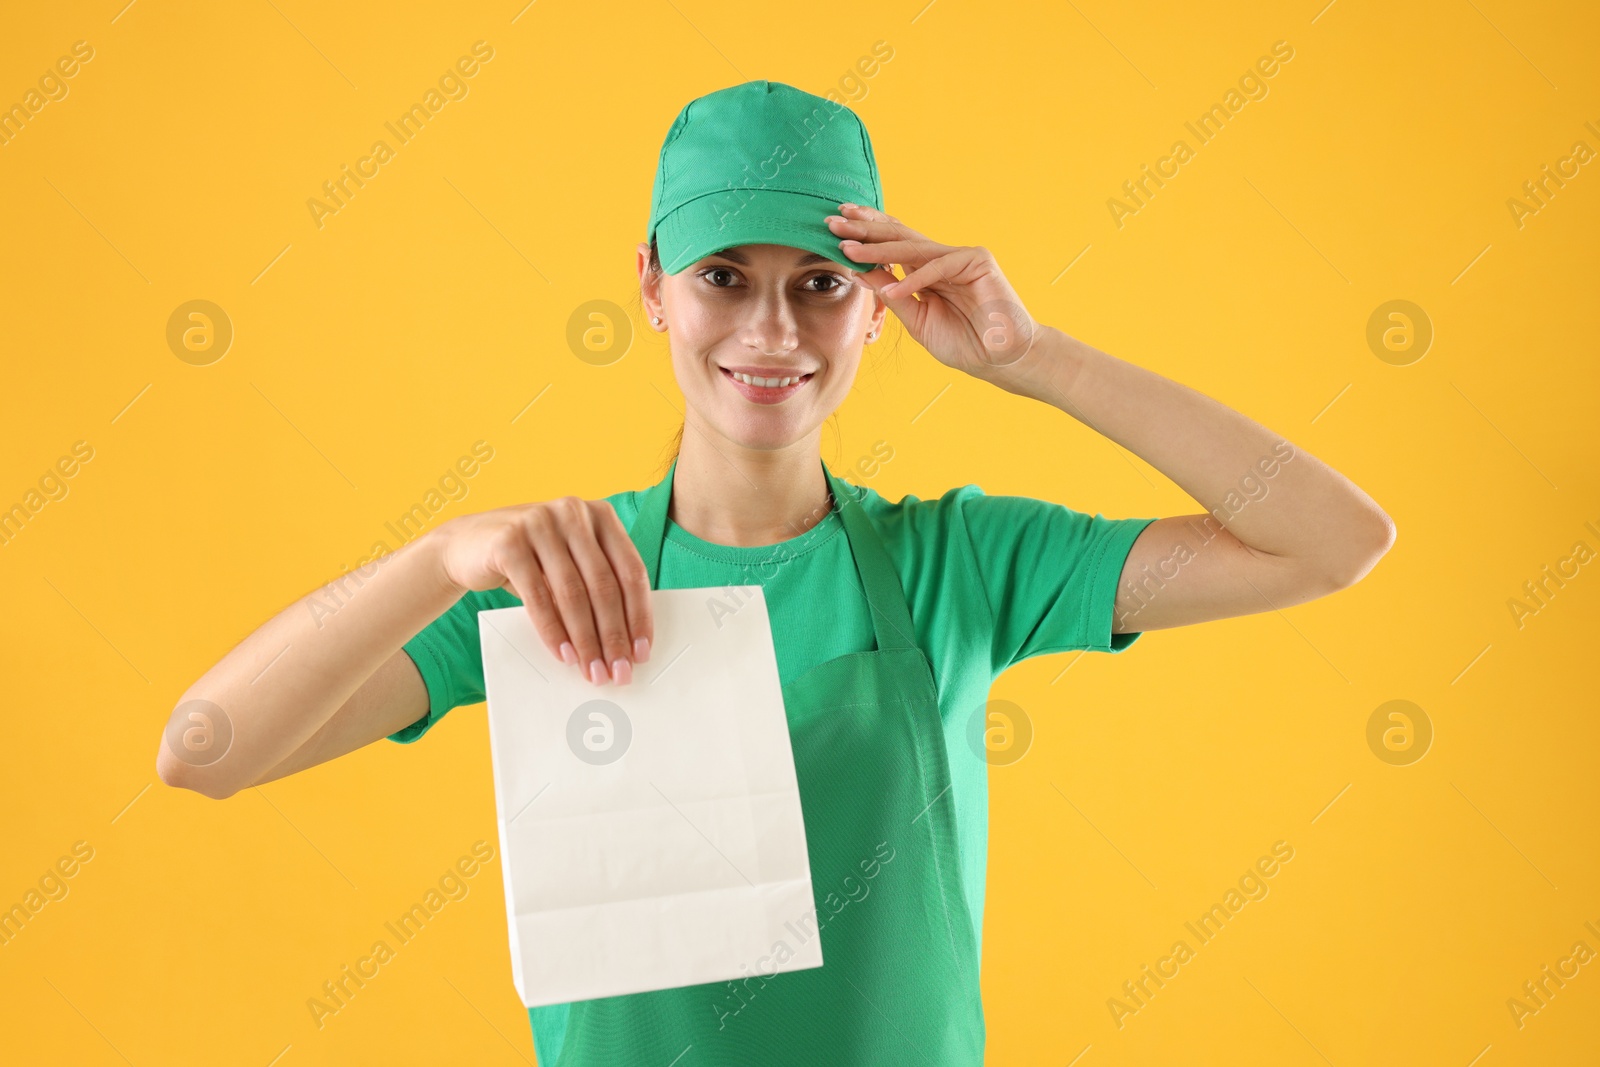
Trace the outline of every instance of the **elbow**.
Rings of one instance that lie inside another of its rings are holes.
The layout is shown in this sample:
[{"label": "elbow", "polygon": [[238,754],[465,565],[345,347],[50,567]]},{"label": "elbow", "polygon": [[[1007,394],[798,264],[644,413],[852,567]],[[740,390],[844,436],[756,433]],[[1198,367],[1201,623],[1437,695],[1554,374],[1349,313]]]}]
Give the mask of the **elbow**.
[{"label": "elbow", "polygon": [[226,800],[237,792],[236,788],[207,772],[205,768],[193,766],[172,755],[164,739],[156,763],[157,775],[165,785],[173,788],[184,789],[215,800]]},{"label": "elbow", "polygon": [[169,787],[183,789],[217,800],[228,799],[240,788],[219,771],[216,759],[205,759],[206,753],[188,758],[173,746],[185,744],[187,735],[180,730],[175,736],[174,723],[185,706],[181,703],[179,709],[163,730],[156,757],[156,772],[161,781]]},{"label": "elbow", "polygon": [[1329,592],[1345,589],[1357,583],[1371,571],[1396,542],[1397,530],[1394,520],[1386,513],[1374,508],[1376,513],[1359,532],[1353,532],[1346,539],[1346,550],[1321,570],[1320,578]]}]

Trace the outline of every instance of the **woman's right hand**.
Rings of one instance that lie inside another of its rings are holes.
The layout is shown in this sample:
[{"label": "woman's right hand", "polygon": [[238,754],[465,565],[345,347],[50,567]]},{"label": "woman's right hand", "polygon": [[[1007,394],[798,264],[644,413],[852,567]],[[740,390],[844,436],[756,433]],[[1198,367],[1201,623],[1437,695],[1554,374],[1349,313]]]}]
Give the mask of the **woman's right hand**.
[{"label": "woman's right hand", "polygon": [[608,501],[567,496],[553,501],[511,506],[452,518],[434,530],[442,541],[442,560],[447,580],[463,592],[503,588],[517,596],[528,610],[540,638],[553,655],[572,665],[583,665],[582,674],[596,684],[631,682],[633,663],[647,661],[653,634],[648,574],[636,547]]}]

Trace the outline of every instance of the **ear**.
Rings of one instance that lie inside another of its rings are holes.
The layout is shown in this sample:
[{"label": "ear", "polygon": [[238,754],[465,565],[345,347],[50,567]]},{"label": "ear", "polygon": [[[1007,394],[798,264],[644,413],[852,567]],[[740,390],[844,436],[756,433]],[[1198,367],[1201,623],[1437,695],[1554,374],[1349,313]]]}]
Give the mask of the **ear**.
[{"label": "ear", "polygon": [[869,321],[869,329],[876,339],[881,339],[884,335],[884,326],[889,309],[887,304],[882,296],[874,291],[874,307],[872,315]]},{"label": "ear", "polygon": [[883,337],[884,323],[891,308],[881,293],[883,287],[898,281],[890,266],[880,265],[870,270],[853,273],[854,280],[869,289],[873,294],[873,306],[868,326],[869,331],[873,333],[875,340]]},{"label": "ear", "polygon": [[649,270],[649,243],[639,242],[636,252],[636,268],[639,277],[641,300],[648,326],[657,332],[663,332],[668,327],[664,320],[659,325],[648,320],[658,318],[665,319],[660,290],[662,274],[658,273],[652,274]]}]

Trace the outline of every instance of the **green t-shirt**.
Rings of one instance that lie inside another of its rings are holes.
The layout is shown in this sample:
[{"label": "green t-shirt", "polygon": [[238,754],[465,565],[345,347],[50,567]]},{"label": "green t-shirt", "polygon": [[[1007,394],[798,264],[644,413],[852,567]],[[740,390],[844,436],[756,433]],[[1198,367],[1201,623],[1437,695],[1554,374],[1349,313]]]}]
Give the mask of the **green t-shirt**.
[{"label": "green t-shirt", "polygon": [[[918,643],[933,667],[948,756],[964,885],[980,951],[986,880],[988,821],[987,765],[967,740],[975,712],[987,702],[991,684],[1005,669],[1029,657],[1074,650],[1120,652],[1140,635],[1110,632],[1121,568],[1136,538],[1154,518],[1108,519],[1075,511],[1056,503],[1021,496],[990,496],[969,484],[926,502],[911,494],[892,504],[869,487],[859,500],[900,577]],[[783,684],[823,661],[876,647],[868,609],[839,513],[834,509],[804,534],[774,545],[733,548],[704,541],[669,520],[659,566],[658,589],[762,585],[772,628],[778,671]],[[417,740],[452,708],[486,700],[477,611],[521,605],[521,600],[505,590],[470,592],[403,646],[421,672],[431,702],[427,715],[389,738],[402,744]],[[560,1047],[568,1004],[529,1009],[541,1064]],[[642,490],[606,496],[625,528],[634,523]]]}]

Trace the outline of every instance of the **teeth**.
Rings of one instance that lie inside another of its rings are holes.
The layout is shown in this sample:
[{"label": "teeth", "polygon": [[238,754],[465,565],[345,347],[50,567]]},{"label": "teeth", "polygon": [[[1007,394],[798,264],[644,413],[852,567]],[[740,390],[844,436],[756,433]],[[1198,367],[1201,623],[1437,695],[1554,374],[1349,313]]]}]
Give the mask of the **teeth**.
[{"label": "teeth", "polygon": [[775,388],[785,387],[799,381],[802,376],[775,378],[763,378],[730,371],[730,374],[738,380],[747,384],[760,387]]}]

